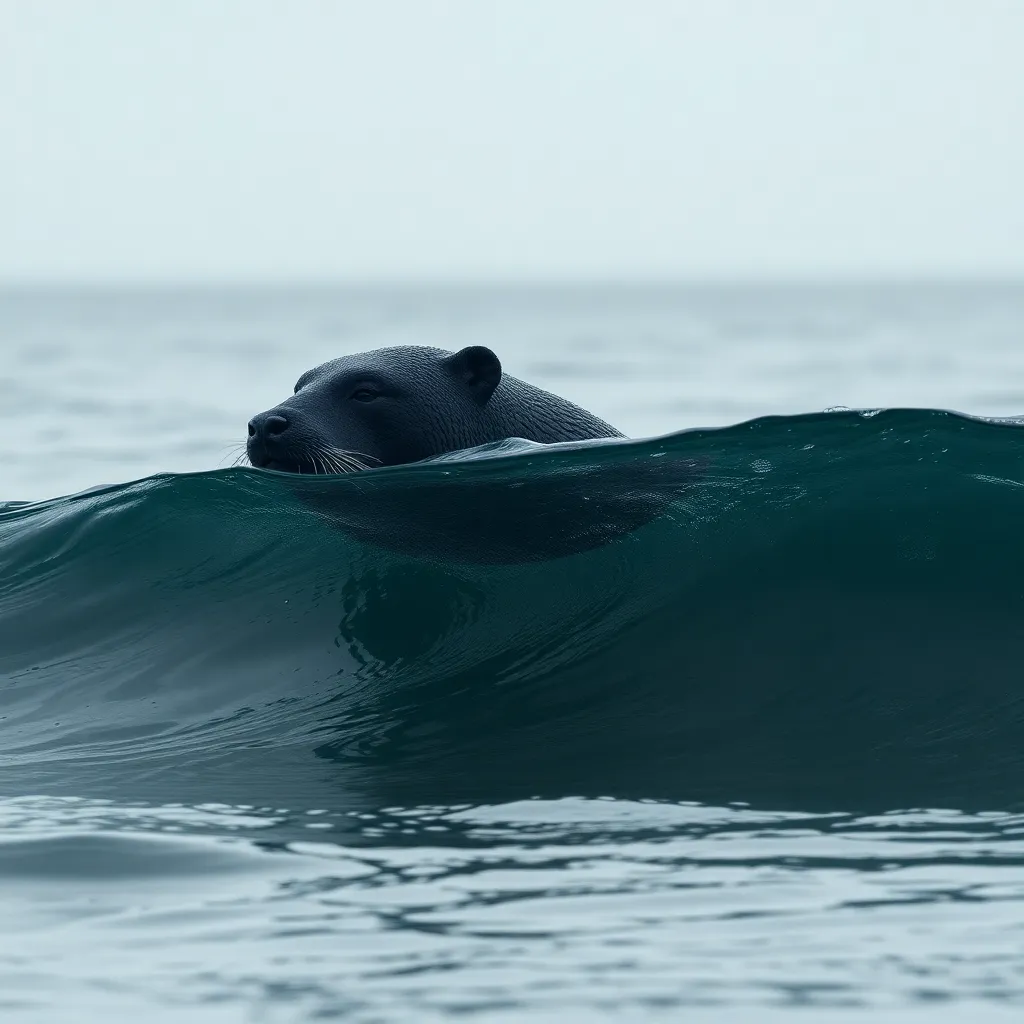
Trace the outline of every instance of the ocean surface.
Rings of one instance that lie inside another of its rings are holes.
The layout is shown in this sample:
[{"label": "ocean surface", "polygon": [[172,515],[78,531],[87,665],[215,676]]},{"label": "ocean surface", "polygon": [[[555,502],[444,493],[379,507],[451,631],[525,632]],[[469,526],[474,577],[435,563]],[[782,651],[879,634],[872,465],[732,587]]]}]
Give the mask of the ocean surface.
[{"label": "ocean surface", "polygon": [[[1024,1008],[1024,424],[1024,285],[968,285],[7,291],[0,294],[0,1017],[6,1022],[551,1021],[1018,1021]],[[632,439],[548,448],[514,441],[422,464],[337,477],[291,477],[234,465],[251,415],[284,399],[303,370],[346,352],[407,343],[492,346],[509,372],[582,403]]]}]

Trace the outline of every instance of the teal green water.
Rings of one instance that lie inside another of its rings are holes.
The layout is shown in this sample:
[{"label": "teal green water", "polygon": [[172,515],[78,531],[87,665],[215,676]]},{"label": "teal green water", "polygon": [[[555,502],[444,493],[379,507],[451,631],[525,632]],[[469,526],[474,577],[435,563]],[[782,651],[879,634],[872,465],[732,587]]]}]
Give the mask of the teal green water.
[{"label": "teal green water", "polygon": [[[884,338],[909,336],[919,304],[919,347],[894,347],[888,366],[920,364],[926,385],[971,412],[1010,413],[1018,350],[1002,344],[1024,320],[1024,299],[1010,288],[941,293],[937,354],[928,357],[926,292],[750,292],[688,295],[385,295],[8,297],[0,312],[16,387],[5,413],[12,450],[0,513],[0,904],[0,1003],[6,1019],[385,1020],[687,1020],[1015,1019],[1024,1000],[1024,722],[1020,662],[1024,647],[1023,428],[1015,422],[904,408],[765,416],[728,423],[729,403],[762,404],[755,387],[731,396],[700,430],[642,402],[715,354],[720,375],[751,351],[805,371],[841,401],[881,378],[841,374]],[[505,362],[524,377],[532,360],[557,378],[550,338],[595,355],[572,394],[626,429],[647,417],[653,439],[545,449],[515,442],[417,466],[322,480],[201,464],[220,446],[238,393],[268,386],[248,347],[274,328],[299,364],[330,344],[345,352],[418,327],[425,343],[477,334],[490,322],[491,334],[525,339]],[[1006,363],[982,410],[966,401],[978,378],[946,371],[960,360],[989,367]],[[164,366],[127,393],[122,382],[139,332]],[[62,445],[99,487],[79,493],[63,487]],[[51,378],[49,428],[18,418]],[[184,406],[179,384],[204,355],[212,368]],[[793,404],[806,379],[776,388],[775,405]],[[784,351],[775,339],[786,324],[804,327]],[[231,380],[216,415],[210,379]],[[104,378],[91,405],[68,398]],[[194,463],[151,474],[162,455]]]}]

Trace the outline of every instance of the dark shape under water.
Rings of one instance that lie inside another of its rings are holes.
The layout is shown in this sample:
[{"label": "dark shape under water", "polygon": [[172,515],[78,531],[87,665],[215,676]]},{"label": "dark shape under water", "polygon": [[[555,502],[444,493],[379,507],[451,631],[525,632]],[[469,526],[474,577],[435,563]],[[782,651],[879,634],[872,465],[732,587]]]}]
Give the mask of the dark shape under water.
[{"label": "dark shape under water", "polygon": [[778,418],[647,441],[485,453],[340,478],[316,479],[240,470],[150,480],[41,504],[0,506],[0,792],[322,807],[499,800],[530,795],[598,794],[846,809],[907,806],[1014,807],[1024,804],[1024,544],[1024,433],[1020,427],[926,410]]},{"label": "dark shape under water", "polygon": [[[543,446],[518,438],[432,461],[436,472],[416,482],[412,501],[407,477],[396,470],[363,472],[343,491],[308,488],[303,480],[296,489],[297,497],[323,515],[324,519],[359,541],[420,559],[486,565],[540,562],[593,550],[632,533],[666,512],[705,467],[702,459],[682,458],[666,452],[651,453],[608,442],[591,444],[590,458],[578,464],[550,458],[554,450],[579,451],[582,445]],[[478,470],[470,475],[461,469],[470,460],[478,462]],[[512,464],[501,455],[514,456]]]}]

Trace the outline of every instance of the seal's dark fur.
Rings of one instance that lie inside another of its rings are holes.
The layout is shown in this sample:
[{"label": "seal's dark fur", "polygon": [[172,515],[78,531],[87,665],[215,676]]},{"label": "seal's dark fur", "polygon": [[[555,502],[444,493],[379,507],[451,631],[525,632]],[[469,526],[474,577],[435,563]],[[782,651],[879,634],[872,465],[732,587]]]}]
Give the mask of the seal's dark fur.
[{"label": "seal's dark fur", "polygon": [[292,397],[249,421],[248,455],[254,466],[301,472],[323,472],[318,463],[343,469],[330,453],[349,452],[364,467],[403,464],[512,437],[544,443],[623,437],[616,429],[575,404],[502,372],[499,358],[488,348],[473,345],[456,353],[434,348],[409,346],[388,348],[345,356],[308,371],[299,379]]}]

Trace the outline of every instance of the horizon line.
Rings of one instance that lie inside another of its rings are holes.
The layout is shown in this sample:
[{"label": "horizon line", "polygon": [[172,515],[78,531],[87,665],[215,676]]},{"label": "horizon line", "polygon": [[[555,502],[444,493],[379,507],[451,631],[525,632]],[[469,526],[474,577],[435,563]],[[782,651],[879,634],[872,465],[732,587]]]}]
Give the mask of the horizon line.
[{"label": "horizon line", "polygon": [[795,274],[611,275],[536,276],[524,275],[479,276],[465,275],[220,275],[198,276],[189,275],[74,277],[58,276],[0,277],[0,293],[47,291],[220,291],[270,289],[279,291],[474,290],[563,290],[604,288],[648,290],[737,288],[850,287],[1024,286],[1023,272],[962,272]]}]

